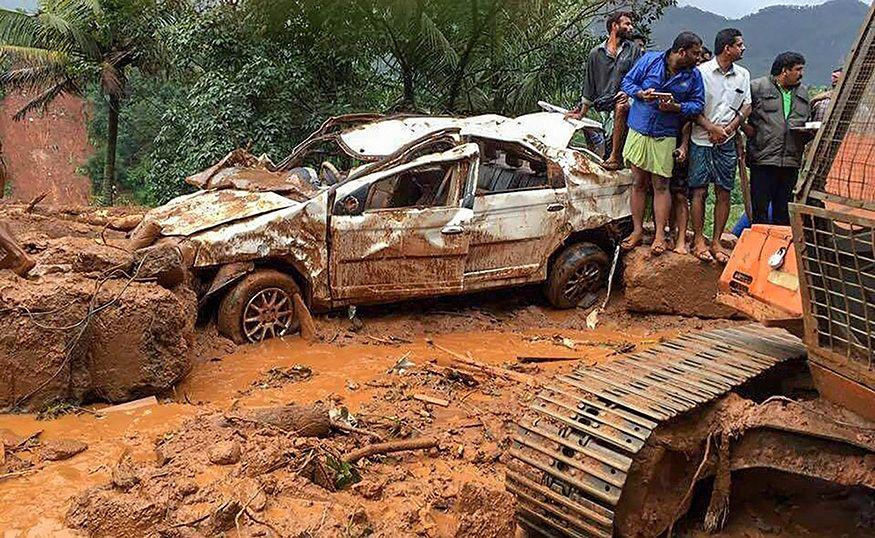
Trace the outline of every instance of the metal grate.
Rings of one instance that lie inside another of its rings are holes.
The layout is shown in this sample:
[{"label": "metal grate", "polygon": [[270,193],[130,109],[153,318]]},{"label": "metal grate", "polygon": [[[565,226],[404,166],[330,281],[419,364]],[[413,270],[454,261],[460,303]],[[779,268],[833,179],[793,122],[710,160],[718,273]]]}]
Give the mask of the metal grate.
[{"label": "metal grate", "polygon": [[826,119],[815,141],[797,192],[797,204],[790,204],[803,299],[807,342],[821,356],[834,356],[833,366],[849,374],[854,368],[848,359],[872,373],[875,342],[875,49],[874,6],[867,15],[855,46],[849,55],[845,68],[845,77],[838,87]]},{"label": "metal grate", "polygon": [[806,180],[813,194],[822,193],[854,202],[850,205],[875,210],[875,48],[870,13],[859,37],[858,44],[849,56],[849,65],[845,67],[846,77],[833,97],[834,101],[817,143]]},{"label": "metal grate", "polygon": [[798,208],[803,234],[802,262],[805,268],[803,284],[808,287],[809,311],[818,345],[853,360],[864,363],[870,370],[873,366],[875,343],[875,227],[861,225],[853,215],[843,220],[833,212],[813,211],[809,208]]}]

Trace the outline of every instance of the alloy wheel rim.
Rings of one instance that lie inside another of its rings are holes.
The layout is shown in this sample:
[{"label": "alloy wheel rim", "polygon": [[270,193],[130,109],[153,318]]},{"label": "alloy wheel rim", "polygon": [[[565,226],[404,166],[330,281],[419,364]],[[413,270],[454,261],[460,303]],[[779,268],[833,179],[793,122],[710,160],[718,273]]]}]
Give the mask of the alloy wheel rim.
[{"label": "alloy wheel rim", "polygon": [[565,286],[564,293],[565,297],[574,303],[578,302],[588,293],[595,291],[600,283],[601,273],[601,268],[599,264],[591,260],[577,268],[568,280]]},{"label": "alloy wheel rim", "polygon": [[243,328],[246,338],[251,342],[258,342],[266,339],[285,335],[290,329],[294,319],[294,308],[288,292],[279,288],[273,287],[261,290],[252,297],[247,303],[243,313]]}]

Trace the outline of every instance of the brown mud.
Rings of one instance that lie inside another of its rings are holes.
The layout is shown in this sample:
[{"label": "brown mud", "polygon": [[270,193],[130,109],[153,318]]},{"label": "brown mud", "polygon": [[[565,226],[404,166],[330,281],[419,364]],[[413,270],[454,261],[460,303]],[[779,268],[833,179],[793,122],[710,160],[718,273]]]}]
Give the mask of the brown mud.
[{"label": "brown mud", "polygon": [[[247,536],[512,536],[514,499],[504,492],[503,459],[516,418],[537,389],[532,386],[579,365],[611,360],[619,352],[644,348],[684,332],[729,325],[736,321],[628,314],[622,293],[616,294],[593,329],[588,329],[586,310],[557,311],[547,307],[537,287],[360,309],[351,320],[345,312],[316,317],[317,341],[310,343],[294,336],[239,348],[216,334],[214,326],[198,327],[188,345],[191,373],[161,394],[156,403],[119,411],[102,404],[65,407],[63,415],[0,414],[0,437],[7,439],[0,462],[0,528],[11,536],[209,536],[221,534]],[[832,530],[865,529],[868,498],[844,487],[815,497],[803,488],[783,493],[763,486],[763,474],[746,471],[732,486],[740,491],[768,490],[764,501],[733,497],[724,537],[830,535]],[[277,413],[256,410],[292,405],[313,406],[336,421],[327,438],[304,437],[268,417]],[[33,252],[53,234],[94,238],[95,226],[43,213],[40,227],[29,228],[15,220]],[[358,449],[375,443],[434,439],[436,447],[370,456],[348,465],[342,462]],[[834,509],[853,514],[843,524],[828,516],[821,520],[810,514]],[[678,535],[699,536],[700,523],[694,518],[675,529]],[[44,456],[73,451],[85,444],[87,449],[56,461]],[[519,357],[563,360],[522,362]],[[123,240],[122,232],[108,232],[111,240]],[[20,443],[39,431],[33,442]]]},{"label": "brown mud", "polygon": [[0,105],[0,138],[3,158],[6,164],[11,191],[11,199],[26,203],[43,193],[47,195],[44,201],[47,205],[78,205],[87,204],[91,195],[91,186],[88,178],[78,173],[94,150],[88,138],[87,123],[91,108],[84,99],[68,95],[61,95],[50,104],[44,112],[31,113],[21,121],[14,121],[13,116],[32,96],[11,92],[4,96]]}]

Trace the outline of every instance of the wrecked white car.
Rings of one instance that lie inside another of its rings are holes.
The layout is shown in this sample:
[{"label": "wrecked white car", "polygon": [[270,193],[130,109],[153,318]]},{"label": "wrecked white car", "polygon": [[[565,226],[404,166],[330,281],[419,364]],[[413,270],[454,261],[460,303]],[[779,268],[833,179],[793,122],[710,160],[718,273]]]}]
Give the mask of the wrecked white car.
[{"label": "wrecked white car", "polygon": [[201,189],[150,211],[132,236],[137,247],[171,246],[193,278],[203,305],[218,305],[218,329],[237,342],[256,341],[289,333],[298,327],[293,301],[296,293],[315,312],[351,305],[387,302],[544,282],[547,299],[558,308],[592,305],[606,280],[610,252],[630,216],[629,196],[632,180],[628,171],[606,172],[595,155],[570,145],[575,132],[588,124],[566,120],[559,112],[538,112],[513,119],[492,115],[468,118],[348,116],[329,120],[278,166],[238,149],[213,167],[186,180]]}]

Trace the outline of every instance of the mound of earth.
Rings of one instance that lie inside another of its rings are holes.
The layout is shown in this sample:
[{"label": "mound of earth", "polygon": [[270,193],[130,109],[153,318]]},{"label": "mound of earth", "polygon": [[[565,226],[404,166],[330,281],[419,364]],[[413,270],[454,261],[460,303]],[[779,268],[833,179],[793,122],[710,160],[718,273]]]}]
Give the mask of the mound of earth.
[{"label": "mound of earth", "polygon": [[77,273],[53,274],[30,280],[17,277],[10,272],[1,272],[0,277],[0,407],[37,408],[52,400],[83,400],[97,398],[119,402],[169,389],[187,373],[190,367],[188,352],[195,333],[196,299],[194,293],[181,286],[171,291],[152,283],[130,282],[121,272],[107,274],[118,278],[89,279]]},{"label": "mound of earth", "polygon": [[637,248],[627,254],[624,259],[625,268],[624,273],[626,307],[631,311],[636,312],[666,314],[705,318],[731,318],[737,316],[737,312],[731,308],[716,302],[717,284],[723,269],[723,265],[712,263],[705,263],[690,255],[682,255],[670,251],[658,256],[650,256],[648,248]]}]

